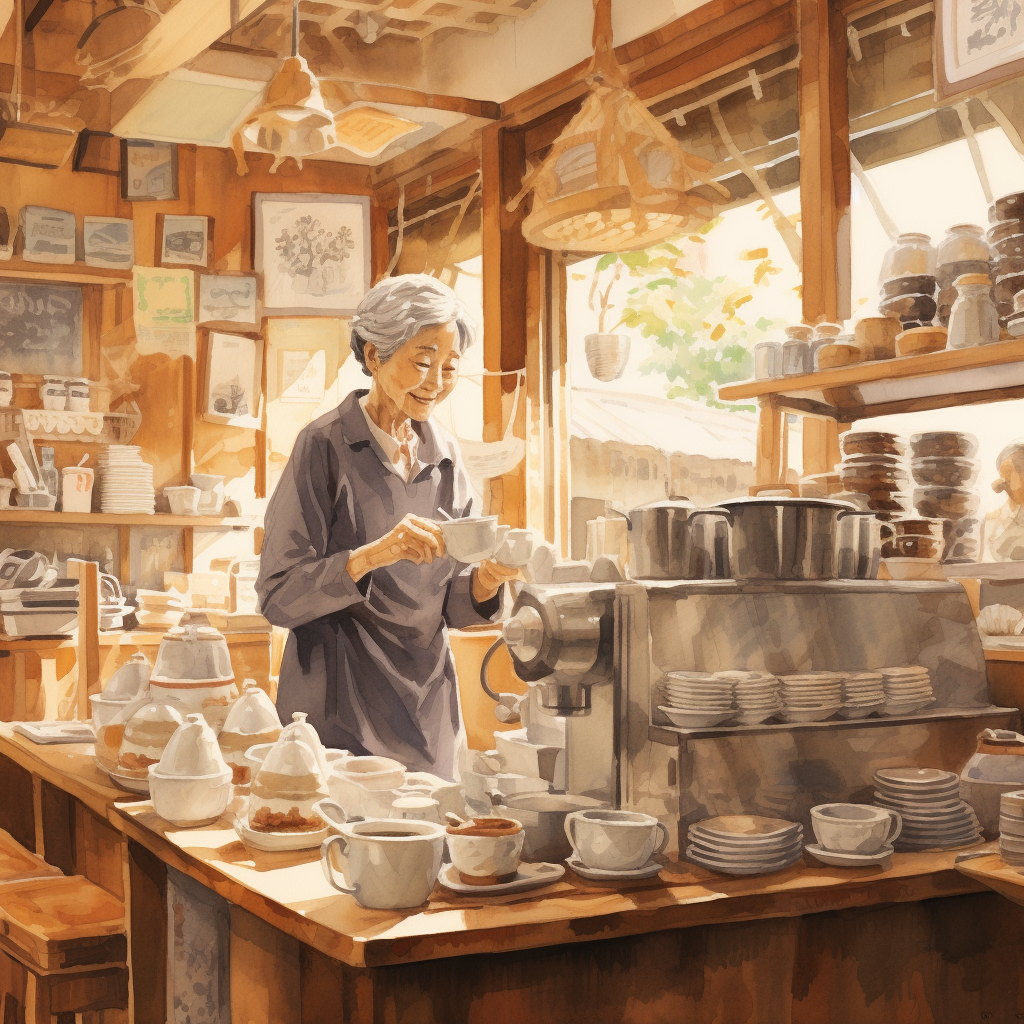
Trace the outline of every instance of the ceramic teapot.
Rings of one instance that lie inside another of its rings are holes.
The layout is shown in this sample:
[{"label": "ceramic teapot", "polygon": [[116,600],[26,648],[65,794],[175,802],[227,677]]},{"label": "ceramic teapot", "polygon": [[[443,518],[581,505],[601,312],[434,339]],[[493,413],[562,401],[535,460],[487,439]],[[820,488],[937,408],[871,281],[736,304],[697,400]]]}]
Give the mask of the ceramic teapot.
[{"label": "ceramic teapot", "polygon": [[985,729],[979,734],[977,751],[968,761],[961,774],[960,797],[973,807],[981,825],[985,838],[989,840],[997,838],[999,833],[1000,798],[1002,794],[1024,788],[1024,735],[1011,730]]}]

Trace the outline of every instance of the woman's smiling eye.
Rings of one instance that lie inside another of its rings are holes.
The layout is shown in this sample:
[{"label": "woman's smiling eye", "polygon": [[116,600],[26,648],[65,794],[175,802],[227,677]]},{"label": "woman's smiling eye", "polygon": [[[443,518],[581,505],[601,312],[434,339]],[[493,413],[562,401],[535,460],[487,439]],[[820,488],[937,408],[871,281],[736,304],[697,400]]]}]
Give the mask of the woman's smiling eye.
[{"label": "woman's smiling eye", "polygon": [[430,370],[430,364],[423,362],[415,362],[414,365],[418,368],[425,370]]}]

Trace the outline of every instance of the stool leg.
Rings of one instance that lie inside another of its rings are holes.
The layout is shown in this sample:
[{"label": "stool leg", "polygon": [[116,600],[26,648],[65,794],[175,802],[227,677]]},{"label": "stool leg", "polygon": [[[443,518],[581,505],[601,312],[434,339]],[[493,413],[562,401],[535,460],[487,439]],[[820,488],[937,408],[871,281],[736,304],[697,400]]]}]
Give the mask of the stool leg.
[{"label": "stool leg", "polygon": [[51,1024],[50,1001],[50,995],[48,979],[29,972],[26,992],[25,1011],[25,1024]]}]

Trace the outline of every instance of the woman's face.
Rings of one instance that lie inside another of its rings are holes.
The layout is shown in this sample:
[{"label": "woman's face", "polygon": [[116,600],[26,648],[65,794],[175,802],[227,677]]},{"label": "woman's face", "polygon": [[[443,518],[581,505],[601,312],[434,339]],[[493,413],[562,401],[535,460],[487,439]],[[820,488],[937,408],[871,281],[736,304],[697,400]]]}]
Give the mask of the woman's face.
[{"label": "woman's face", "polygon": [[422,421],[429,417],[437,404],[450,394],[457,381],[460,356],[459,333],[456,323],[452,323],[423,329],[406,342],[386,363],[381,363],[375,347],[366,345],[365,360],[377,387],[406,415],[413,420]]},{"label": "woman's face", "polygon": [[1015,505],[1024,505],[1024,475],[1016,467],[1013,460],[1006,458],[1000,468],[1001,488]]}]

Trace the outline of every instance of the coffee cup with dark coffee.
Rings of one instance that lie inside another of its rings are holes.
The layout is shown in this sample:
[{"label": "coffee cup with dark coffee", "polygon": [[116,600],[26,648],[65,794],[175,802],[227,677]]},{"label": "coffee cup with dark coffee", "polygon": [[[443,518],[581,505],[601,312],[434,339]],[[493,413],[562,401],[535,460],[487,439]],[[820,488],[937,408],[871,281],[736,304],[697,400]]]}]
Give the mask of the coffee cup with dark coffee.
[{"label": "coffee cup with dark coffee", "polygon": [[475,885],[493,885],[511,881],[517,874],[525,836],[521,823],[513,819],[497,817],[481,817],[472,819],[460,825],[448,825],[447,830],[447,841],[452,862],[464,884]]}]

